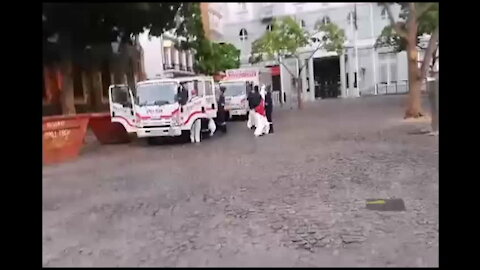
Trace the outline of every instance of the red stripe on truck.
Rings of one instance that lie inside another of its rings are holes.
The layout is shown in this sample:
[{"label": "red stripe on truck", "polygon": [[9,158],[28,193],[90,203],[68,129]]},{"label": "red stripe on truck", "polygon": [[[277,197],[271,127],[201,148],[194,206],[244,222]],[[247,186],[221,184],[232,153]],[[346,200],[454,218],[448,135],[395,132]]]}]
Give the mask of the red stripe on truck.
[{"label": "red stripe on truck", "polygon": [[136,127],[131,123],[130,123],[128,119],[124,117],[120,116],[116,116],[112,118],[119,118],[125,120],[128,125],[132,127]]}]

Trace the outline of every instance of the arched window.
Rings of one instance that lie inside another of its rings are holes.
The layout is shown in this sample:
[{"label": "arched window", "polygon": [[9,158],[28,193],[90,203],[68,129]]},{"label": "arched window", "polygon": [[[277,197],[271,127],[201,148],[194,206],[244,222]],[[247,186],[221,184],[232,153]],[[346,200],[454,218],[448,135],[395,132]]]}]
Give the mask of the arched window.
[{"label": "arched window", "polygon": [[332,22],[331,21],[329,17],[328,16],[324,16],[322,19],[322,23],[324,24],[328,24]]},{"label": "arched window", "polygon": [[304,28],[306,25],[304,20],[301,20],[300,23],[302,28]]},{"label": "arched window", "polygon": [[355,16],[354,12],[349,12],[347,17],[348,23],[349,24],[355,23],[354,22]]},{"label": "arched window", "polygon": [[248,38],[248,34],[246,29],[244,28],[242,28],[239,33],[240,40],[243,41],[247,40]]},{"label": "arched window", "polygon": [[381,18],[382,20],[386,20],[388,15],[387,12],[386,8],[383,8],[381,12]]},{"label": "arched window", "polygon": [[273,27],[272,24],[268,24],[266,27],[267,32],[268,31],[272,31]]}]

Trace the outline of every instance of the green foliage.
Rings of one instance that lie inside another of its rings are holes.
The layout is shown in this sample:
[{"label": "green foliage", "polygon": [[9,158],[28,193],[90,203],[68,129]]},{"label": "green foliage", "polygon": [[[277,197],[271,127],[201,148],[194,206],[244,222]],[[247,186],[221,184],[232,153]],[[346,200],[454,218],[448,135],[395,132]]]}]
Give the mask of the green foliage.
[{"label": "green foliage", "polygon": [[201,17],[200,3],[183,3],[179,11],[181,20],[175,31],[176,35],[186,39],[183,39],[176,46],[182,49],[191,49],[195,51],[195,67],[198,72],[209,75],[213,75],[226,69],[237,68],[239,67],[239,58],[240,52],[234,45],[226,43],[220,44],[207,40],[205,36],[203,25]]},{"label": "green foliage", "polygon": [[271,57],[296,55],[298,49],[306,46],[309,42],[309,37],[308,32],[303,29],[292,17],[285,17],[280,19],[275,19],[273,24],[272,31],[268,31],[259,39],[252,43],[252,52],[254,53],[265,54]]},{"label": "green foliage", "polygon": [[[313,35],[300,26],[292,17],[285,17],[280,19],[276,19],[274,22],[272,31],[268,31],[259,39],[255,40],[252,44],[252,53],[251,62],[253,63],[258,62],[263,60],[263,55],[266,55],[268,59],[273,59],[279,56],[283,57],[290,56],[297,56],[298,50],[299,49],[313,43],[312,39]],[[335,51],[339,53],[343,51],[346,39],[344,30],[340,28],[334,23],[329,23],[325,24],[318,22],[315,27],[316,32],[322,34],[322,40],[318,43],[318,47],[329,51]]]},{"label": "green foliage", "polygon": [[420,6],[428,4],[430,4],[430,5],[427,9],[418,19],[419,24],[418,29],[418,34],[420,35],[427,34],[431,34],[439,24],[439,7],[438,3],[418,3],[415,5],[420,5]]},{"label": "green foliage", "polygon": [[[143,32],[145,28],[150,29],[152,35],[158,35],[167,29],[172,29],[175,25],[174,19],[181,5],[180,3],[133,3],[43,3],[43,13],[46,19],[43,23],[44,40],[55,33],[59,33],[59,45],[66,38],[71,38],[72,45],[83,50],[87,45],[102,43],[109,43],[121,34],[123,41],[129,41],[133,35]],[[111,32],[114,27],[118,29],[116,32]]]},{"label": "green foliage", "polygon": [[337,25],[333,23],[321,24],[317,23],[316,28],[319,32],[323,33],[322,41],[323,43],[322,47],[327,51],[334,51],[341,55],[344,49],[344,45],[346,41],[345,31]]},{"label": "green foliage", "polygon": [[391,25],[386,25],[388,26],[385,26],[380,35],[377,39],[375,45],[376,48],[383,47],[391,47],[397,52],[402,51],[406,49],[406,41],[398,35],[397,35],[395,31]]},{"label": "green foliage", "polygon": [[[418,22],[417,38],[425,34],[430,34],[438,27],[439,19],[439,7],[438,3],[424,2],[415,3],[415,8],[417,12],[417,24]],[[377,47],[392,47],[396,51],[402,51],[406,49],[406,40],[397,34],[392,26],[393,25],[387,25],[382,31],[379,37],[377,38],[375,46]],[[409,7],[408,3],[395,3],[400,5],[401,10],[399,16],[401,20],[398,25],[406,31],[408,31],[405,27],[405,22],[409,15]],[[393,3],[387,3],[390,5],[395,4]]]},{"label": "green foliage", "polygon": [[185,39],[176,44],[179,48],[184,49],[192,49],[196,51],[200,50],[201,46],[204,46],[206,39],[202,21],[201,16],[200,3],[192,2],[194,3],[182,3],[179,11],[179,15],[180,21],[178,25],[175,30],[176,35]]},{"label": "green foliage", "polygon": [[[142,32],[146,29],[150,29],[150,34],[158,36],[166,30],[176,27],[175,17],[182,5],[177,3],[84,3],[44,3],[42,12],[43,44],[43,58],[45,64],[50,65],[58,62],[65,57],[69,58],[74,64],[94,64],[110,57],[112,53],[110,43],[120,37],[123,44],[131,44],[134,35]],[[58,36],[57,42],[53,43],[47,40],[53,36]],[[61,56],[62,52],[68,52],[67,56]],[[90,46],[95,50],[86,50]],[[89,54],[95,52],[95,57]]]},{"label": "green foliage", "polygon": [[240,63],[239,60],[240,52],[234,45],[226,43],[227,44],[222,44],[211,42],[207,40],[203,40],[197,53],[197,60],[196,67],[199,72],[204,74],[211,75],[217,74],[218,72],[223,71],[227,69],[231,69],[238,68]]}]

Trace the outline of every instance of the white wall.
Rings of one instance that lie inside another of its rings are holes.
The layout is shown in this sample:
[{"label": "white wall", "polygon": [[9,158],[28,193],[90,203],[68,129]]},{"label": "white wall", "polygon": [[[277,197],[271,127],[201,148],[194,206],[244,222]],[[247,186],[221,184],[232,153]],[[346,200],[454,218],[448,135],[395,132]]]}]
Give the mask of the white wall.
[{"label": "white wall", "polygon": [[139,42],[143,49],[144,53],[144,61],[145,71],[147,78],[153,78],[160,75],[163,71],[163,63],[162,54],[161,37],[148,37],[148,32],[145,32],[139,35]]}]

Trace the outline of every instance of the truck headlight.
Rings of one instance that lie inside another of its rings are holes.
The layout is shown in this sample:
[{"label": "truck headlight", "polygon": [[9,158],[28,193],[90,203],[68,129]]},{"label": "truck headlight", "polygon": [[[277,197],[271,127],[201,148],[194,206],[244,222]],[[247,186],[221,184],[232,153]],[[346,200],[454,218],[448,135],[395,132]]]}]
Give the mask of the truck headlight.
[{"label": "truck headlight", "polygon": [[246,107],[247,103],[247,98],[246,100],[245,98],[241,100],[241,103],[242,107]]},{"label": "truck headlight", "polygon": [[175,126],[180,126],[181,124],[180,114],[179,113],[175,113],[172,117],[172,125]]},{"label": "truck headlight", "polygon": [[135,119],[136,120],[136,124],[138,127],[142,127],[142,121],[139,115],[137,113]]}]

